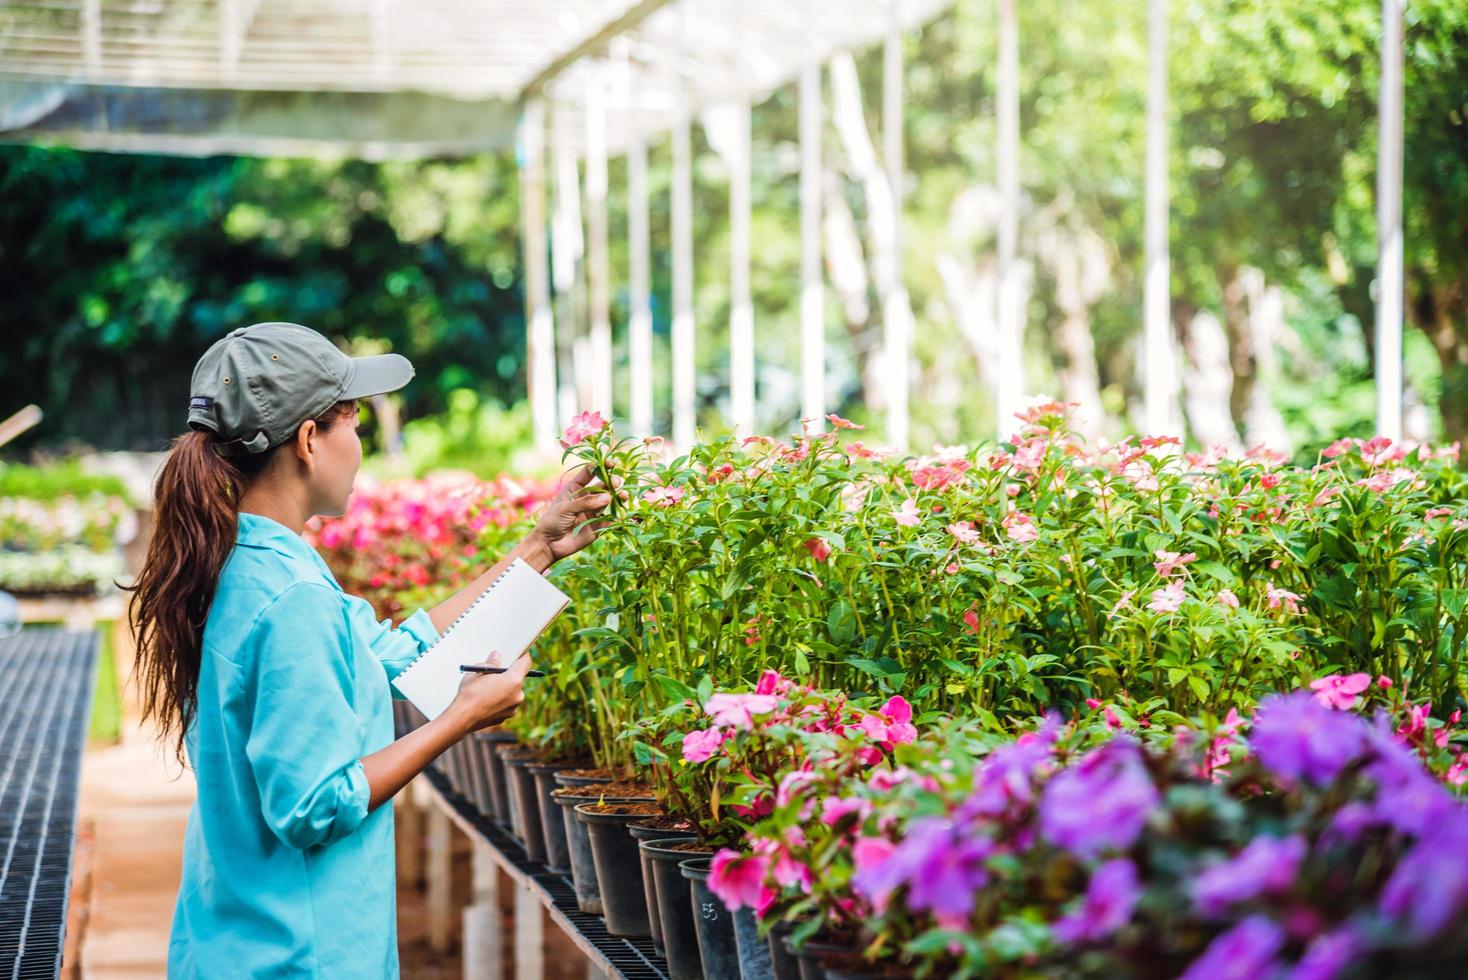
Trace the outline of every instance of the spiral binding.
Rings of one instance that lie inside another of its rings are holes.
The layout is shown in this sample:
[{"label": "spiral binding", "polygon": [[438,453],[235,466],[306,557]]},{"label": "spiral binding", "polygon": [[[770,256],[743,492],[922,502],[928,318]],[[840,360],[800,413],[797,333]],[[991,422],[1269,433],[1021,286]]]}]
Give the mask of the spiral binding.
[{"label": "spiral binding", "polygon": [[483,592],[472,601],[468,607],[440,633],[439,638],[404,667],[399,676],[410,670],[456,628],[462,620],[472,612],[477,605],[486,598],[522,559],[516,558],[487,586]]}]

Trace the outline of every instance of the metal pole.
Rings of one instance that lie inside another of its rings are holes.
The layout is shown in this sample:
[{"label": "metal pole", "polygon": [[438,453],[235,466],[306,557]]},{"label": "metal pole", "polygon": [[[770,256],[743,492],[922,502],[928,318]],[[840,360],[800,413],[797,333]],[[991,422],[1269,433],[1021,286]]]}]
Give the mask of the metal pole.
[{"label": "metal pole", "polygon": [[887,441],[897,450],[905,450],[909,441],[909,410],[911,359],[910,321],[903,272],[903,212],[904,160],[903,105],[903,56],[899,14],[900,0],[892,0],[893,28],[884,41],[883,84],[883,124],[884,158],[892,205],[893,245],[890,258],[893,267],[889,270],[891,287],[886,298],[884,320],[888,382],[888,406]]},{"label": "metal pole", "polygon": [[1382,0],[1382,35],[1379,106],[1379,149],[1377,181],[1378,261],[1375,336],[1377,433],[1399,441],[1403,435],[1403,391],[1404,251],[1402,225],[1402,198],[1404,135],[1403,31],[1405,0]]},{"label": "metal pole", "polygon": [[652,322],[650,288],[650,236],[646,146],[639,137],[628,148],[628,213],[631,301],[629,336],[631,399],[630,423],[633,436],[644,437],[653,435],[652,340]]},{"label": "metal pole", "polygon": [[692,173],[690,124],[684,115],[672,129],[671,245],[673,321],[671,329],[673,380],[673,444],[682,450],[691,447],[695,436],[696,412],[695,324],[693,306],[692,199]]},{"label": "metal pole", "polygon": [[824,427],[825,405],[825,323],[821,236],[822,208],[822,108],[820,63],[812,63],[802,70],[799,85],[800,206],[801,210],[801,306],[802,415],[812,420],[812,431],[819,431]]},{"label": "metal pole", "polygon": [[1171,320],[1170,291],[1168,157],[1170,152],[1167,113],[1168,59],[1168,0],[1149,0],[1149,73],[1147,103],[1145,183],[1144,373],[1144,419],[1148,434],[1178,435],[1181,425],[1177,410],[1179,364]]},{"label": "metal pole", "polygon": [[587,71],[586,128],[587,150],[585,184],[587,219],[587,269],[590,329],[592,407],[610,417],[613,410],[613,390],[612,339],[610,319],[607,197],[608,185],[605,74],[600,71]]},{"label": "metal pole", "polygon": [[527,393],[531,406],[536,446],[545,451],[554,451],[557,445],[555,344],[547,265],[545,215],[544,104],[536,97],[526,101],[521,115],[518,140],[522,198],[521,217],[524,256],[527,333]]},{"label": "metal pole", "polygon": [[751,205],[750,170],[751,136],[751,107],[747,96],[740,96],[735,107],[736,134],[730,178],[730,254],[731,310],[730,329],[731,341],[730,398],[732,424],[747,435],[751,433],[754,425],[754,324],[750,282],[750,239]]},{"label": "metal pole", "polygon": [[1004,438],[1024,397],[1023,358],[1023,311],[1019,308],[1016,254],[1017,250],[1019,189],[1018,159],[1019,151],[1019,124],[1018,30],[1015,0],[999,0],[997,100],[999,215],[997,242],[997,276],[998,369],[997,374],[998,436]]}]

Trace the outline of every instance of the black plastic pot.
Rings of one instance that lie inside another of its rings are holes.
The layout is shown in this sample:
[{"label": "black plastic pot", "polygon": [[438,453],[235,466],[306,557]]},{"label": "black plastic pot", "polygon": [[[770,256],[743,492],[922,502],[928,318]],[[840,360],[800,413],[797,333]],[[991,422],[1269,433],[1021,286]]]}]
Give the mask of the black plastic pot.
[{"label": "black plastic pot", "polygon": [[753,908],[741,908],[733,914],[736,946],[738,951],[739,971],[742,980],[777,980],[769,945],[759,934],[759,921]]},{"label": "black plastic pot", "polygon": [[538,793],[529,766],[539,761],[533,756],[511,756],[505,756],[507,779],[513,811],[518,815],[520,839],[530,860],[542,863],[547,859],[542,827]]},{"label": "black plastic pot", "polygon": [[[656,885],[651,857],[639,846],[639,862],[642,875],[643,887],[649,913],[650,926],[655,949],[661,955],[664,951],[661,923],[661,917],[658,913]],[[640,843],[645,840],[692,839],[698,835],[691,829],[684,831],[644,827],[634,823],[628,826],[628,831],[634,839]]]},{"label": "black plastic pot", "polygon": [[702,980],[703,972],[693,912],[690,881],[683,877],[679,865],[682,861],[697,857],[712,857],[711,853],[671,849],[687,841],[681,839],[640,841],[640,850],[652,860],[669,980]]},{"label": "black plastic pot", "polygon": [[642,888],[637,842],[628,831],[628,824],[647,817],[644,813],[608,811],[606,806],[595,802],[579,804],[574,809],[575,817],[586,825],[601,898],[606,928],[612,935],[626,937],[651,936],[648,905]]},{"label": "black plastic pot", "polygon": [[860,968],[860,951],[856,947],[823,942],[813,939],[808,939],[797,949],[793,944],[788,934],[783,941],[786,948],[798,961],[800,980],[830,980],[827,973],[827,964],[833,961]]},{"label": "black plastic pot", "polygon": [[474,733],[472,741],[484,769],[488,808],[485,812],[499,825],[508,827],[510,823],[508,796],[505,771],[497,749],[501,745],[514,745],[518,739],[513,733],[498,729]]},{"label": "black plastic pot", "polygon": [[493,751],[498,762],[500,776],[503,781],[504,789],[503,797],[505,808],[501,814],[499,822],[508,829],[517,840],[523,841],[523,832],[520,821],[520,813],[514,801],[509,773],[508,758],[510,754],[520,751],[519,742],[506,742],[493,745]]},{"label": "black plastic pot", "polygon": [[594,785],[610,782],[613,778],[609,775],[604,777],[580,775],[575,775],[576,770],[560,770],[553,775],[558,787],[564,787]]},{"label": "black plastic pot", "polygon": [[790,953],[784,941],[794,928],[794,923],[781,921],[774,924],[768,933],[765,944],[769,953],[775,980],[799,980],[800,972],[798,959]]},{"label": "black plastic pot", "polygon": [[590,914],[599,915],[603,914],[601,895],[596,873],[587,826],[576,818],[572,808],[583,803],[608,802],[624,802],[621,798],[608,798],[597,792],[579,794],[572,792],[562,795],[553,795],[553,799],[560,809],[567,839],[572,880],[580,911]]},{"label": "black plastic pot", "polygon": [[831,965],[829,960],[826,969],[826,977],[830,980],[911,980],[913,975],[910,970],[897,965],[884,970],[881,966],[862,962],[859,956],[852,954],[849,964]]},{"label": "black plastic pot", "polygon": [[691,882],[691,897],[697,939],[705,980],[740,980],[741,974],[732,914],[721,900],[710,891],[707,884],[710,874],[710,858],[693,858],[679,863],[682,876]]},{"label": "black plastic pot", "polygon": [[562,763],[535,763],[527,767],[533,778],[537,797],[546,857],[544,862],[550,870],[559,874],[571,874],[568,840],[564,820],[567,813],[554,804],[553,790],[558,788],[553,777],[555,772],[563,767]]}]

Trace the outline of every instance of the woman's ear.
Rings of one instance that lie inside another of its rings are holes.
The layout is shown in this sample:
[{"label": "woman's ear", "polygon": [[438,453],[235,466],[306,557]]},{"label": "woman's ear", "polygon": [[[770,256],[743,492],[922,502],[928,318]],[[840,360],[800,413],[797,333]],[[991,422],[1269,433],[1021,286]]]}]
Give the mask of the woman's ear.
[{"label": "woman's ear", "polygon": [[317,431],[317,425],[314,419],[309,419],[302,423],[296,435],[295,442],[295,453],[305,466],[308,475],[314,472],[314,468],[316,464],[316,452],[312,440]]}]

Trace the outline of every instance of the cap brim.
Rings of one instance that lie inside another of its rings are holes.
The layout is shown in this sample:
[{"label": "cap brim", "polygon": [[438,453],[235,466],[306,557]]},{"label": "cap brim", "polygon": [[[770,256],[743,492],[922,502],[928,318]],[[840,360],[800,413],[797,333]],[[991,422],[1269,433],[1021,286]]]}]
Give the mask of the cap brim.
[{"label": "cap brim", "polygon": [[351,358],[352,371],[339,400],[345,400],[368,397],[397,390],[403,387],[414,377],[415,371],[410,361],[402,355],[392,353],[380,355],[355,357]]}]

